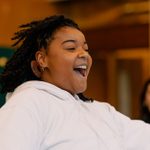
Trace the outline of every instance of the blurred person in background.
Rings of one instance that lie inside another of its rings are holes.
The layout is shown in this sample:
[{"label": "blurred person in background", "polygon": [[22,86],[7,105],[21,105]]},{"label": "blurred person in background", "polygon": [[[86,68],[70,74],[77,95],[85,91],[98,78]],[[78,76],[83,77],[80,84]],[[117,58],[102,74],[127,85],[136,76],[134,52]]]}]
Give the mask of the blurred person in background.
[{"label": "blurred person in background", "polygon": [[140,99],[141,103],[141,119],[146,122],[149,123],[150,123],[150,79],[148,79],[145,83],[142,90]]},{"label": "blurred person in background", "polygon": [[61,15],[51,16],[39,21],[34,21],[21,26],[21,30],[16,33],[13,39],[17,40],[14,45],[17,45],[17,49],[12,57],[7,63],[0,77],[1,87],[1,93],[7,93],[6,102],[0,110],[0,149],[3,150],[150,150],[150,125],[140,120],[132,120],[126,116],[116,111],[114,107],[107,103],[99,102],[85,97],[82,93],[87,89],[87,79],[92,63],[92,59],[89,53],[89,49],[84,34],[76,23],[72,20]]}]

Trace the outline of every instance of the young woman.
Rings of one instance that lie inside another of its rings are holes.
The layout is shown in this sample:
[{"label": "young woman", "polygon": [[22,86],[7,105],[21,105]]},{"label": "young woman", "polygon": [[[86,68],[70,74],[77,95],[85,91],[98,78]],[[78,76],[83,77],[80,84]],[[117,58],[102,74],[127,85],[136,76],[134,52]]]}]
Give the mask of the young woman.
[{"label": "young woman", "polygon": [[141,121],[131,120],[127,117],[116,111],[113,107],[106,103],[102,103],[85,98],[82,94],[86,89],[87,85],[87,78],[92,64],[92,60],[88,50],[88,45],[84,36],[77,24],[72,20],[60,15],[48,17],[42,20],[32,22],[21,26],[22,30],[16,33],[14,39],[18,41],[13,45],[18,45],[17,49],[13,57],[8,62],[3,72],[0,77],[1,87],[1,92],[8,93],[6,97],[7,101],[0,111],[0,149],[5,150],[150,150],[150,125]]},{"label": "young woman", "polygon": [[143,88],[142,91],[140,99],[141,97],[141,119],[146,122],[149,123],[150,123],[150,79],[148,79],[145,83]]}]

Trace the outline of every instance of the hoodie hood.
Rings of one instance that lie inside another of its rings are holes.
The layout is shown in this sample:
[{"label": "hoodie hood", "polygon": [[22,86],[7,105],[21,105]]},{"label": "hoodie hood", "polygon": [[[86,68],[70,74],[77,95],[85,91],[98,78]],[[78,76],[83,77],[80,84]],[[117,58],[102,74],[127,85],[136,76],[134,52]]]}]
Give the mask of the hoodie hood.
[{"label": "hoodie hood", "polygon": [[64,90],[50,83],[42,81],[37,81],[33,80],[35,81],[29,81],[25,82],[19,86],[14,90],[14,92],[7,93],[6,97],[6,101],[8,101],[11,97],[12,96],[28,88],[33,88],[44,91],[50,94],[55,96],[56,97],[57,97],[62,100],[69,100],[70,98],[74,99],[79,100],[79,98],[76,94],[74,95],[73,95],[67,91]]}]

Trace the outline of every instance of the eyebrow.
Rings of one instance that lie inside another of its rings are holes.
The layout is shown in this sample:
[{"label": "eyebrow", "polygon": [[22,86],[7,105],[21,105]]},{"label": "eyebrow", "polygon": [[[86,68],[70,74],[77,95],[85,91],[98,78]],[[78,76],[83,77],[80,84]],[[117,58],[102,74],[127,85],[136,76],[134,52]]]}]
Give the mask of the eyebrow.
[{"label": "eyebrow", "polygon": [[[77,43],[76,42],[78,41],[74,40],[66,40],[61,43],[63,44],[69,42]],[[85,44],[87,44],[86,40],[84,43]]]},{"label": "eyebrow", "polygon": [[68,42],[72,42],[75,43],[77,41],[73,40],[66,40],[61,43],[63,44]]}]

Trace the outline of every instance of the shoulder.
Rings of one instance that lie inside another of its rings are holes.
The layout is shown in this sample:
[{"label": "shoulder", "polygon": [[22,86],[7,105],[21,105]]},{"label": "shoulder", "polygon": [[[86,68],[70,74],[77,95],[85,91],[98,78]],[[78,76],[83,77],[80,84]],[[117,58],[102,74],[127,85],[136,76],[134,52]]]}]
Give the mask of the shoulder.
[{"label": "shoulder", "polygon": [[94,101],[92,105],[91,106],[93,107],[94,111],[100,114],[101,116],[102,117],[107,119],[105,120],[111,120],[118,124],[120,124],[120,123],[125,121],[126,122],[130,121],[130,118],[121,113],[117,110],[116,109],[115,107],[110,104],[106,102],[104,102]]},{"label": "shoulder", "polygon": [[115,113],[117,112],[114,107],[109,104],[110,103],[102,102],[94,100],[93,102],[84,102],[83,105],[90,113],[97,116],[97,117],[104,118],[105,121],[105,119],[108,120],[113,120],[114,118]]},{"label": "shoulder", "polygon": [[106,102],[102,102],[95,100],[94,100],[92,104],[94,108],[100,110],[100,109],[107,112],[116,111],[114,107],[108,103]]},{"label": "shoulder", "polygon": [[49,113],[54,107],[54,104],[56,107],[55,101],[50,100],[53,99],[52,96],[53,95],[50,95],[44,91],[31,87],[18,91],[15,91],[10,97],[8,100],[1,109],[1,111],[6,111],[11,110],[12,112],[16,111],[20,112],[19,111],[25,110],[23,111],[30,114],[41,115],[45,115]]}]

